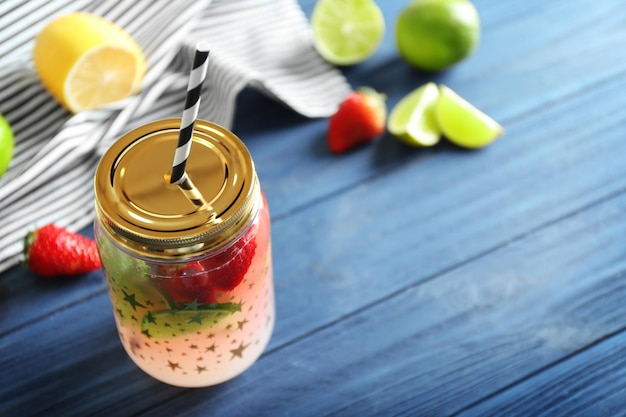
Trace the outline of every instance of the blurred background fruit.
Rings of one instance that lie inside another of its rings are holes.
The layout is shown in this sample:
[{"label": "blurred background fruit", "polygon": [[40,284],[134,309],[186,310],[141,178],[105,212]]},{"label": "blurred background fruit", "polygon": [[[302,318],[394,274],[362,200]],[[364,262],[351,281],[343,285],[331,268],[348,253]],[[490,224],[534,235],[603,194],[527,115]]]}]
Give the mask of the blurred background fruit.
[{"label": "blurred background fruit", "polygon": [[504,128],[492,118],[480,110],[446,86],[440,84],[439,88],[440,94],[435,107],[435,112],[438,124],[443,134],[452,142],[462,147],[475,149],[485,147],[504,134]]},{"label": "blurred background fruit", "polygon": [[146,59],[141,49],[131,36],[111,22],[92,14],[81,12],[76,12],[58,17],[47,24],[36,37],[33,54],[35,68],[42,82],[52,96],[70,111],[74,113],[84,110],[94,109],[119,100],[133,94],[139,90],[146,68]]},{"label": "blurred background fruit", "polygon": [[12,158],[14,146],[14,138],[12,130],[7,120],[0,114],[0,177],[5,173],[8,168],[10,162]]},{"label": "blurred background fruit", "polygon": [[360,63],[372,55],[378,47],[385,33],[385,24],[383,15],[380,9],[373,0],[319,0],[316,4],[311,17],[311,26],[313,33],[314,45],[321,56],[329,62],[336,65],[350,65]]},{"label": "blurred background fruit", "polygon": [[478,43],[480,34],[480,23],[477,11],[472,3],[468,0],[414,0],[401,11],[396,20],[395,35],[396,45],[401,57],[408,63],[416,68],[428,71],[438,71],[446,69],[460,61],[472,53]]},{"label": "blurred background fruit", "polygon": [[387,126],[389,132],[396,137],[409,145],[418,147],[429,146],[433,146],[439,142],[441,134],[434,111],[436,103],[439,97],[439,91],[435,83],[429,82],[417,88],[406,95],[394,106],[389,116]]}]

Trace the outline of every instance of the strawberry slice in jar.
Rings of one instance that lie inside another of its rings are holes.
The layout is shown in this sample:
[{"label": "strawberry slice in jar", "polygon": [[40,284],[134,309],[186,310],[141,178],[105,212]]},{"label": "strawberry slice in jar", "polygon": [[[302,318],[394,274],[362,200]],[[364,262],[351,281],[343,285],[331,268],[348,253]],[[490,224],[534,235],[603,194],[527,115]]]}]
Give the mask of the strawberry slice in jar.
[{"label": "strawberry slice in jar", "polygon": [[244,235],[227,248],[218,251],[202,260],[180,265],[170,264],[159,266],[153,278],[166,294],[176,303],[189,303],[195,300],[200,303],[213,303],[217,301],[216,293],[232,291],[243,281],[245,275],[249,268],[255,253],[257,244],[255,237],[257,228],[253,225]]}]

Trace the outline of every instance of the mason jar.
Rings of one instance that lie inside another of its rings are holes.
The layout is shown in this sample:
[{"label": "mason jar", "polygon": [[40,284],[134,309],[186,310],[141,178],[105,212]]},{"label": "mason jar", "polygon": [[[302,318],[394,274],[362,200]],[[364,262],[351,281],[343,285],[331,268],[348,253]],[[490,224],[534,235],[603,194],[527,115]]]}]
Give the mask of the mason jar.
[{"label": "mason jar", "polygon": [[177,144],[180,119],[167,119],[146,124],[129,132],[114,143],[102,157],[95,174],[95,234],[120,340],[127,353],[137,366],[157,380],[180,387],[202,387],[224,382],[242,373],[257,360],[268,343],[273,329],[275,316],[269,210],[250,155],[243,142],[227,129],[207,121],[196,120],[191,149],[186,165],[187,185],[170,184],[168,176]]}]

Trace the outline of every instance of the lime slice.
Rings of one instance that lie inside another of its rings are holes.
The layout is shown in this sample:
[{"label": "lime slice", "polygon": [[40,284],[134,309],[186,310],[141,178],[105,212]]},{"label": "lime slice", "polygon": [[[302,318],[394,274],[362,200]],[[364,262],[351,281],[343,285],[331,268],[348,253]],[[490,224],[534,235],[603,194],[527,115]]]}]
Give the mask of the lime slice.
[{"label": "lime slice", "polygon": [[142,324],[142,332],[150,337],[175,337],[186,334],[193,333],[212,327],[224,318],[232,314],[237,311],[241,311],[241,304],[224,303],[223,304],[207,305],[193,309],[171,310],[156,312],[149,312],[143,317]]},{"label": "lime slice", "polygon": [[319,0],[315,6],[311,18],[311,25],[313,33],[313,40],[317,50],[324,59],[333,64],[340,65],[352,65],[363,61],[374,53],[382,40],[385,30],[385,24],[382,12],[373,0]]},{"label": "lime slice", "polygon": [[446,86],[439,85],[440,96],[435,107],[435,112],[438,124],[443,134],[451,141],[460,146],[468,148],[481,148],[491,143],[504,133],[503,127],[490,117],[475,107]]},{"label": "lime slice", "polygon": [[421,147],[426,146],[432,146],[438,143],[441,135],[434,112],[436,103],[439,96],[439,91],[437,87],[434,83],[430,82],[414,90],[399,101],[392,110],[388,119],[387,127],[390,133],[409,145]]},{"label": "lime slice", "polygon": [[[107,277],[114,313],[120,322],[126,325],[135,325],[138,317],[139,319],[149,308],[155,308],[164,309],[174,307],[173,303],[166,297],[153,285],[146,281],[131,282],[131,280],[125,281],[121,274],[114,278],[105,268],[104,272]],[[132,274],[130,270],[126,273]]]},{"label": "lime slice", "polygon": [[11,128],[7,120],[0,114],[0,177],[5,173],[8,168],[10,162],[12,158],[14,147],[14,136]]}]

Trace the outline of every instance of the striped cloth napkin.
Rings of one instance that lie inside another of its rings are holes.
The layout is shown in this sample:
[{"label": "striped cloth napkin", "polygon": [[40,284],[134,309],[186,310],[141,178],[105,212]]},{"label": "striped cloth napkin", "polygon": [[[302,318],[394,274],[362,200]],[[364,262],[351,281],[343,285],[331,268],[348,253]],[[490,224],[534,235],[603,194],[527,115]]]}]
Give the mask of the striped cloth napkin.
[{"label": "striped cloth napkin", "polygon": [[[294,0],[161,0],[145,1],[123,0],[3,0],[0,5],[0,111],[12,125],[16,139],[15,154],[9,169],[0,182],[0,273],[21,260],[22,240],[29,229],[53,222],[77,231],[93,221],[93,175],[99,158],[115,139],[132,128],[150,121],[168,117],[180,117],[183,109],[187,83],[195,46],[199,40],[211,44],[209,71],[203,89],[200,117],[230,127],[233,119],[237,94],[245,87],[255,88],[307,117],[323,117],[332,114],[341,100],[348,94],[350,87],[339,71],[322,60],[313,49],[305,15]],[[55,102],[42,87],[34,71],[31,58],[34,36],[51,18],[75,10],[82,10],[97,14],[115,22],[134,37],[147,55],[149,67],[139,94],[99,110],[70,115]]]}]

